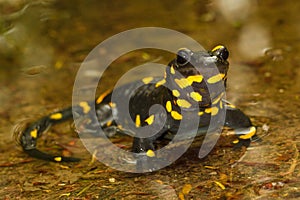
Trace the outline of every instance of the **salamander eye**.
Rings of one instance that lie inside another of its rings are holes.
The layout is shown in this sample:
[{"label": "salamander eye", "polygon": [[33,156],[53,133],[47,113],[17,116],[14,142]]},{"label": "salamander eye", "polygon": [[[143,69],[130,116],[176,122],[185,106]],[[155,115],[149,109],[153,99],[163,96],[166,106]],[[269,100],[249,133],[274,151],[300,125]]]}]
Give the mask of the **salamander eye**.
[{"label": "salamander eye", "polygon": [[185,49],[180,49],[177,53],[177,55],[176,62],[178,66],[182,66],[188,64],[186,63],[190,62],[192,53],[189,49],[183,48]]},{"label": "salamander eye", "polygon": [[213,47],[212,53],[218,57],[224,60],[224,61],[227,60],[228,56],[229,58],[229,53],[226,47],[222,45],[220,45],[216,46],[214,49]]}]

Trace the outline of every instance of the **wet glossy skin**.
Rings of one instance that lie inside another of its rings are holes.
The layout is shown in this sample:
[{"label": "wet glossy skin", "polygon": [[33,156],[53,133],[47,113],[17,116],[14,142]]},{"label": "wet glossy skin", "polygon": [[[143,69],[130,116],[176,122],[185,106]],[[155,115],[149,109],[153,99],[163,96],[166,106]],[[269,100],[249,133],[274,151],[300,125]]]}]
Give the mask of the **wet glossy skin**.
[{"label": "wet glossy skin", "polygon": [[[135,137],[132,147],[132,151],[137,153],[144,152],[147,157],[155,157],[154,150],[155,150],[154,143],[158,140],[165,138],[168,135],[176,134],[181,121],[194,121],[195,117],[200,118],[199,129],[207,127],[212,118],[218,118],[226,110],[225,120],[225,124],[216,124],[214,128],[219,128],[223,126],[227,126],[234,129],[244,131],[237,131],[238,140],[234,141],[238,146],[242,145],[249,146],[251,139],[255,136],[256,130],[249,118],[241,111],[223,99],[225,93],[228,65],[227,59],[229,54],[227,50],[224,46],[218,46],[208,52],[194,52],[188,49],[180,49],[177,54],[177,57],[168,64],[163,78],[145,77],[144,79],[124,85],[114,91],[114,98],[121,99],[128,98],[130,115],[133,122],[133,126],[128,125],[128,118],[122,111],[118,103],[112,101],[112,93],[106,93],[100,96],[93,102],[81,102],[77,107],[73,107],[73,112],[78,113],[78,117],[86,116],[90,116],[92,103],[96,103],[96,118],[91,117],[90,124],[86,127],[96,127],[98,122],[105,134],[109,136],[113,135],[117,132],[124,133],[133,133],[141,127],[148,126],[157,126],[161,127],[160,131],[156,134],[144,139]],[[20,136],[20,143],[24,151],[30,155],[37,158],[58,162],[65,161],[78,161],[79,159],[71,157],[54,156],[40,151],[36,148],[36,142],[40,135],[51,125],[64,121],[73,117],[72,112],[72,108],[70,107],[44,117],[28,126]],[[156,104],[162,105],[167,112],[153,112],[149,114],[149,109]],[[142,83],[143,85],[135,90],[136,86]],[[189,123],[184,125],[189,128]]]}]

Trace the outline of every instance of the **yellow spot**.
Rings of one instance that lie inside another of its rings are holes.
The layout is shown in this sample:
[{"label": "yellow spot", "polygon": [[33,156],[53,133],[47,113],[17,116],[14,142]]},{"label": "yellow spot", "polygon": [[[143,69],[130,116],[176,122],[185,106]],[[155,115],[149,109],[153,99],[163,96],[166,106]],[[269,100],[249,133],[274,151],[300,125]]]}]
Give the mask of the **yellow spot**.
[{"label": "yellow spot", "polygon": [[116,104],[112,102],[109,102],[109,106],[112,108],[115,108],[116,106]]},{"label": "yellow spot", "polygon": [[172,110],[172,108],[171,101],[167,101],[166,104],[166,108],[167,112],[171,112]]},{"label": "yellow spot", "polygon": [[191,75],[193,76],[189,76],[185,79],[187,79],[190,85],[192,85],[193,82],[198,82],[199,83],[203,80],[203,76],[201,75]]},{"label": "yellow spot", "polygon": [[122,125],[117,125],[117,128],[121,130],[123,130],[123,129]]},{"label": "yellow spot", "polygon": [[145,85],[146,84],[150,83],[153,79],[153,77],[146,77],[142,79],[142,81]]},{"label": "yellow spot", "polygon": [[152,115],[148,117],[145,121],[148,125],[151,125],[153,123],[154,119],[154,115]]},{"label": "yellow spot", "polygon": [[215,75],[209,78],[207,81],[209,84],[213,84],[218,82],[222,80],[223,77],[224,79],[225,75],[226,74],[219,74]]},{"label": "yellow spot", "polygon": [[253,126],[252,126],[247,134],[243,135],[242,135],[238,138],[243,139],[250,139],[254,136],[256,132],[256,128]]},{"label": "yellow spot", "polygon": [[212,104],[216,104],[220,101],[223,96],[224,93],[221,93],[212,103]]},{"label": "yellow spot", "polygon": [[158,81],[155,86],[156,87],[158,87],[164,84],[165,84],[166,80],[165,79],[161,79],[163,80]]},{"label": "yellow spot", "polygon": [[173,101],[174,105],[177,105],[175,98]]},{"label": "yellow spot", "polygon": [[225,190],[225,186],[221,183],[217,181],[215,181],[213,182],[223,190]]},{"label": "yellow spot", "polygon": [[62,159],[62,157],[55,157],[54,160],[58,162],[60,162]]},{"label": "yellow spot", "polygon": [[213,116],[217,114],[219,110],[217,107],[212,107],[211,110],[211,115]]},{"label": "yellow spot", "polygon": [[150,157],[154,157],[155,156],[155,152],[154,151],[149,149],[146,153],[147,156]]},{"label": "yellow spot", "polygon": [[108,90],[106,91],[97,98],[96,103],[99,104],[103,101],[103,100],[111,91],[112,90]]},{"label": "yellow spot", "polygon": [[201,116],[205,113],[202,111],[201,111],[197,113],[199,114],[197,115]]},{"label": "yellow spot", "polygon": [[171,111],[171,115],[173,118],[173,119],[177,120],[181,120],[182,119],[182,115],[176,111]]},{"label": "yellow spot", "polygon": [[178,105],[179,106],[183,108],[190,108],[191,106],[191,104],[187,101],[183,99],[177,99],[177,101],[176,101]]},{"label": "yellow spot", "polygon": [[37,129],[35,129],[31,131],[30,134],[32,138],[37,138],[37,132],[38,134]]},{"label": "yellow spot", "polygon": [[225,105],[228,107],[235,109],[237,107],[235,106],[234,105],[229,103],[230,104]]},{"label": "yellow spot", "polygon": [[195,101],[200,102],[202,101],[202,97],[201,94],[200,94],[197,92],[191,92],[190,95],[190,97],[194,99]]},{"label": "yellow spot", "polygon": [[205,111],[207,113],[211,113],[212,117],[213,116],[217,114],[219,109],[216,107],[212,107],[210,108],[206,108]]},{"label": "yellow spot", "polygon": [[231,142],[234,144],[240,143],[239,142],[239,140],[237,139]]},{"label": "yellow spot", "polygon": [[57,120],[61,119],[63,115],[61,114],[63,113],[55,113],[50,115],[50,119],[54,119]]},{"label": "yellow spot", "polygon": [[223,104],[221,100],[220,103],[220,108],[223,109]]},{"label": "yellow spot", "polygon": [[91,109],[87,102],[81,102],[80,101],[79,106],[83,108],[83,113],[85,113],[85,114],[89,112]]},{"label": "yellow spot", "polygon": [[135,123],[136,127],[140,127],[141,124],[140,115],[136,115]]},{"label": "yellow spot", "polygon": [[172,90],[172,92],[173,96],[178,97],[180,96],[180,92],[177,90]]},{"label": "yellow spot", "polygon": [[173,66],[170,67],[170,72],[171,74],[175,74],[175,71]]},{"label": "yellow spot", "polygon": [[212,108],[211,110],[211,108],[206,108],[205,111],[205,113],[211,113]]},{"label": "yellow spot", "polygon": [[224,48],[224,46],[220,45],[217,46],[212,49],[212,52],[214,52],[222,48]]},{"label": "yellow spot", "polygon": [[187,87],[190,86],[189,81],[187,79],[183,78],[181,79],[175,79],[176,84],[181,88],[182,88],[182,89]]},{"label": "yellow spot", "polygon": [[111,126],[112,122],[113,121],[108,121],[106,124],[107,127]]}]

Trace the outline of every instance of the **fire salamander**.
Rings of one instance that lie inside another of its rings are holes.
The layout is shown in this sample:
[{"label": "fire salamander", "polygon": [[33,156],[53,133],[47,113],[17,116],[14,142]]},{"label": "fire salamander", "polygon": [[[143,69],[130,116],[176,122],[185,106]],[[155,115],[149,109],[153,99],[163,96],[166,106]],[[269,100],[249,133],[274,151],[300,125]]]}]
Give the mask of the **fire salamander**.
[{"label": "fire salamander", "polygon": [[[143,153],[149,157],[155,157],[155,148],[154,144],[168,134],[176,134],[182,120],[186,117],[190,117],[189,112],[193,112],[197,107],[197,112],[196,116],[200,118],[198,127],[200,129],[208,126],[212,117],[217,117],[221,111],[226,111],[224,123],[218,126],[231,128],[235,130],[244,130],[242,131],[236,131],[236,139],[233,143],[239,146],[249,146],[251,141],[256,135],[256,128],[252,124],[249,118],[241,111],[224,99],[225,91],[221,89],[226,87],[227,73],[229,65],[228,60],[229,53],[226,47],[219,45],[214,48],[210,51],[203,51],[195,52],[185,48],[179,49],[177,53],[176,58],[167,65],[164,76],[159,79],[152,77],[147,77],[137,81],[123,85],[113,91],[114,95],[120,99],[129,97],[129,108],[131,119],[137,129],[143,127],[152,125],[155,123],[162,127],[158,133],[147,138],[134,137],[132,151],[136,153]],[[108,92],[98,97],[94,102],[82,102],[76,107],[70,107],[50,114],[30,124],[23,130],[19,136],[19,142],[26,153],[33,157],[46,160],[58,162],[69,162],[78,161],[78,158],[51,155],[37,149],[37,140],[50,126],[73,118],[72,110],[81,115],[88,116],[92,110],[92,104],[95,104],[96,112],[95,120],[100,124],[103,131],[109,135],[113,132],[128,132],[118,124],[116,118],[125,121],[117,103],[112,102],[112,93]],[[150,107],[156,104],[162,105],[166,111],[159,114],[149,112]],[[138,85],[142,85],[137,90],[131,91]],[[163,114],[166,120],[161,119]],[[187,90],[187,88],[192,88],[192,90]],[[189,122],[194,119],[188,119]]]}]

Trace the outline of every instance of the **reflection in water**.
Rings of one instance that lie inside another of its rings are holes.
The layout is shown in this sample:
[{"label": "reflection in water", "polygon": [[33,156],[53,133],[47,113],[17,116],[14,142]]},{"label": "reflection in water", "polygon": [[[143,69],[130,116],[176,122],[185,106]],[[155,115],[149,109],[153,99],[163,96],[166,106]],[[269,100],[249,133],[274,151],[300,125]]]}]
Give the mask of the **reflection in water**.
[{"label": "reflection in water", "polygon": [[[43,24],[53,16],[53,10],[49,7],[53,1],[33,1],[26,4],[22,1],[9,1],[5,2],[0,2],[0,4],[4,7],[1,16],[0,48],[0,54],[7,58],[14,57],[14,62],[17,62],[26,72],[27,68],[31,68],[35,66],[49,66],[53,58],[53,49],[48,40],[44,35],[42,28],[43,28]],[[13,7],[12,11],[8,11]]]},{"label": "reflection in water", "polygon": [[240,50],[244,57],[248,59],[254,59],[260,57],[264,55],[264,50],[268,48],[270,48],[271,43],[270,41],[271,39],[270,34],[266,27],[263,26],[259,24],[249,24],[242,28],[239,38],[238,45],[239,50]]},{"label": "reflection in water", "polygon": [[257,2],[250,0],[242,0],[238,1],[232,0],[217,0],[217,7],[224,17],[232,24],[237,27],[242,26],[238,42],[238,48],[241,52],[242,56],[248,59],[254,59],[258,57],[263,55],[263,50],[270,47],[270,36],[269,32],[266,27],[261,24],[257,22],[251,24],[246,23],[249,19],[256,12]]},{"label": "reflection in water", "polygon": [[218,8],[226,19],[232,23],[236,23],[247,20],[247,19],[256,6],[256,2],[252,0],[238,0],[240,1],[232,0],[217,0],[216,3]]}]

